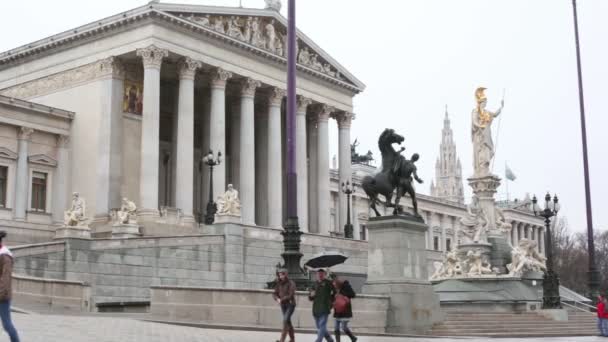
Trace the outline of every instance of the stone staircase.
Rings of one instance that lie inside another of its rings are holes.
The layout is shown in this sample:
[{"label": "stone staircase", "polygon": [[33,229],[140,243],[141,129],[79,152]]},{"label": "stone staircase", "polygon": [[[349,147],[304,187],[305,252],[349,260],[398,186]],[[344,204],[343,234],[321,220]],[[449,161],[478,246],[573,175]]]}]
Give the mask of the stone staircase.
[{"label": "stone staircase", "polygon": [[434,326],[429,335],[438,336],[474,336],[497,337],[528,337],[551,336],[584,336],[597,335],[596,318],[594,313],[578,311],[568,311],[569,321],[555,321],[544,317],[537,313],[528,312],[524,313],[498,313],[476,312],[465,312],[449,311],[445,321]]}]

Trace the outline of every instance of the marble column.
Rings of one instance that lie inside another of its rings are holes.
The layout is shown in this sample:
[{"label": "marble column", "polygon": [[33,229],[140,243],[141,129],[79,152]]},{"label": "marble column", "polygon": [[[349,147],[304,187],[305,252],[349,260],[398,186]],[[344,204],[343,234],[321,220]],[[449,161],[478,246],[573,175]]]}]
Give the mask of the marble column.
[{"label": "marble column", "polygon": [[[225,106],[226,96],[225,92],[227,80],[233,76],[231,72],[218,68],[211,73],[211,98],[210,121],[210,142],[209,146],[216,157],[219,151],[225,156],[226,154],[226,144],[225,140],[226,130],[226,110]],[[214,167],[213,178],[213,186],[214,192],[213,197],[215,198],[226,190],[226,164],[222,161],[220,164]]]},{"label": "marble column", "polygon": [[25,221],[29,189],[28,184],[29,175],[28,158],[29,140],[34,131],[32,128],[26,127],[20,127],[18,135],[18,152],[16,182],[15,192],[14,213],[14,219],[18,221]]},{"label": "marble column", "polygon": [[511,221],[511,225],[510,240],[512,246],[516,246],[516,237],[515,239],[516,233],[517,225],[515,221]]},{"label": "marble column", "polygon": [[240,182],[240,141],[241,113],[240,115],[241,100],[239,96],[230,97],[229,107],[230,117],[227,135],[229,142],[227,149],[228,155],[230,159],[226,166],[230,169],[227,170],[227,184],[232,184],[235,189],[239,190],[241,189]]},{"label": "marble column", "polygon": [[307,144],[307,130],[306,115],[308,106],[311,104],[312,100],[298,95],[297,103],[296,120],[296,161],[297,183],[297,212],[300,229],[303,232],[308,232],[309,230],[308,220],[309,216],[308,209],[309,205],[308,188]]},{"label": "marble column", "polygon": [[255,207],[255,198],[256,186],[255,181],[256,177],[255,160],[255,123],[254,98],[256,90],[262,84],[258,81],[248,78],[241,83],[240,122],[240,169],[239,174],[241,209],[241,215],[242,223],[254,225],[256,208]]},{"label": "marble column", "polygon": [[329,160],[328,129],[328,120],[331,113],[335,110],[331,107],[326,105],[320,105],[317,109],[317,182],[317,197],[318,233],[324,235],[329,235],[330,227],[330,197]]},{"label": "marble column", "polygon": [[64,135],[57,135],[57,167],[54,174],[52,207],[52,219],[54,224],[62,224],[64,221],[64,212],[67,208],[67,201],[69,190],[70,168],[68,147],[69,141],[69,137]]},{"label": "marble column", "polygon": [[187,57],[179,61],[178,65],[179,83],[177,130],[176,169],[176,207],[180,209],[183,223],[194,223],[193,206],[194,157],[194,82],[197,69],[201,67],[202,63]]},{"label": "marble column", "polygon": [[168,50],[158,48],[153,45],[136,51],[137,55],[142,57],[144,72],[143,107],[141,130],[141,150],[140,173],[140,202],[138,214],[143,217],[157,217],[159,214],[158,209],[159,203],[158,199],[159,185],[159,135],[160,129],[159,125],[160,109],[160,75],[162,60],[168,56]]},{"label": "marble column", "polygon": [[347,112],[343,112],[336,115],[338,126],[339,172],[338,196],[339,200],[339,227],[338,231],[342,230],[346,224],[347,220],[347,196],[341,190],[341,183],[352,182],[351,162],[350,137],[350,130],[352,121],[354,118],[354,114]]},{"label": "marble column", "polygon": [[353,226],[353,239],[356,240],[361,240],[361,228],[359,224],[358,212],[357,206],[359,203],[359,197],[354,194],[353,194],[351,198],[351,207],[352,205],[351,212],[352,218],[351,218]]},{"label": "marble column", "polygon": [[521,234],[521,223],[517,222],[515,224],[515,242],[514,246],[518,246]]},{"label": "marble column", "polygon": [[269,96],[268,103],[268,170],[268,224],[270,227],[277,228],[282,226],[283,207],[282,194],[282,180],[283,176],[282,151],[281,116],[281,107],[282,101],[286,94],[285,90],[278,88],[273,88]]},{"label": "marble column", "polygon": [[317,183],[317,154],[318,132],[316,114],[307,117],[307,129],[308,137],[307,144],[308,180],[308,231],[317,233],[319,232],[318,223]]},{"label": "marble column", "polygon": [[446,231],[448,226],[449,220],[449,216],[447,215],[442,215],[440,220],[441,224],[441,240],[440,247],[441,251],[445,252],[446,250]]},{"label": "marble column", "polygon": [[540,253],[544,255],[545,253],[545,236],[546,232],[544,227],[542,228],[540,228],[539,249]]},{"label": "marble column", "polygon": [[123,126],[122,117],[122,106],[124,90],[124,68],[116,57],[110,57],[99,61],[99,68],[102,76],[101,87],[101,114],[98,129],[99,138],[97,159],[96,198],[94,211],[95,221],[106,222],[109,218],[109,209],[121,207],[122,157],[123,142],[122,130]]}]

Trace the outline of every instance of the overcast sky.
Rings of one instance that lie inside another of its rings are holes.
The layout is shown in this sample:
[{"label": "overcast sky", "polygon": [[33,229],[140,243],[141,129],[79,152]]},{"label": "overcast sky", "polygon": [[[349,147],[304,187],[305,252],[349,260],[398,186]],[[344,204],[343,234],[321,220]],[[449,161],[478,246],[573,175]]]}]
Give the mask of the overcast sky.
[{"label": "overcast sky", "polygon": [[[377,156],[377,136],[385,127],[391,127],[404,134],[407,151],[420,153],[419,174],[426,182],[417,190],[427,194],[438,154],[445,105],[448,105],[453,131],[465,178],[472,174],[472,148],[470,138],[470,113],[474,106],[474,91],[480,84],[488,88],[489,109],[496,110],[505,88],[505,106],[495,141],[497,150],[494,172],[503,177],[505,161],[519,178],[508,185],[511,197],[522,197],[528,192],[542,196],[548,190],[559,195],[563,210],[574,230],[586,230],[584,183],[571,0],[330,0],[298,1],[297,25],[300,29],[367,85],[367,89],[355,98],[356,119],[351,136],[359,138],[361,151],[373,150]],[[594,221],[595,228],[608,228],[608,176],[604,136],[608,127],[607,105],[608,53],[605,42],[608,35],[608,0],[579,0],[579,13],[586,107]],[[146,3],[138,0],[79,1],[73,0],[4,0],[0,14],[0,50],[4,51]],[[238,6],[240,0],[184,0],[167,2]],[[337,128],[331,127],[331,154],[337,153]],[[243,7],[263,7],[263,0],[242,0]],[[465,183],[468,198],[472,194]],[[500,196],[506,196],[503,184]],[[286,0],[282,12],[286,14]]]}]

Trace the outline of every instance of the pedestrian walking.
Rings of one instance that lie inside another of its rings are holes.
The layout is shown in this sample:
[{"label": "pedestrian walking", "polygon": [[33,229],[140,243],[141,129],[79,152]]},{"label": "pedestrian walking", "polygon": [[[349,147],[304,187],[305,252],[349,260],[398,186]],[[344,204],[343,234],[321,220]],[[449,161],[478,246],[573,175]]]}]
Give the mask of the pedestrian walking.
[{"label": "pedestrian walking", "polygon": [[277,283],[274,290],[273,297],[275,301],[279,304],[282,314],[282,330],[280,339],[276,342],[284,342],[288,334],[291,342],[295,342],[295,335],[294,328],[291,321],[291,318],[295,310],[296,304],[295,294],[296,290],[295,282],[288,278],[288,273],[286,269],[279,269],[277,275]]},{"label": "pedestrian walking", "polygon": [[342,331],[350,338],[351,342],[357,342],[357,337],[352,332],[348,326],[349,321],[353,317],[352,306],[352,300],[357,295],[348,281],[349,280],[342,280],[336,276],[333,281],[333,285],[335,290],[335,298],[333,304],[335,323],[335,332],[336,342],[340,342],[341,332]]},{"label": "pedestrian walking", "polygon": [[9,336],[11,342],[19,342],[18,334],[12,322],[10,313],[12,290],[12,280],[13,256],[10,250],[2,244],[2,240],[7,235],[5,231],[0,231],[0,317],[4,329]]},{"label": "pedestrian walking", "polygon": [[607,323],[608,315],[606,312],[607,308],[606,305],[606,298],[602,295],[601,294],[598,298],[597,307],[596,306],[597,312],[597,316],[598,328],[600,335],[601,336],[608,337],[608,329],[607,331],[608,325]]},{"label": "pedestrian walking", "polygon": [[327,272],[324,268],[317,271],[317,279],[313,288],[309,293],[309,298],[313,303],[312,311],[317,330],[317,337],[316,342],[322,342],[324,337],[329,342],[333,342],[333,339],[327,329],[327,323],[334,297],[334,289],[331,281],[327,279]]}]

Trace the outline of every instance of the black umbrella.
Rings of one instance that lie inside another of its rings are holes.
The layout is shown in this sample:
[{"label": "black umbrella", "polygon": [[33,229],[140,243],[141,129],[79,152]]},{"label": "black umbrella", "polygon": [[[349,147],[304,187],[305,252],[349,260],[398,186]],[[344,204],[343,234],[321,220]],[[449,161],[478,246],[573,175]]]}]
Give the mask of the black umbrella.
[{"label": "black umbrella", "polygon": [[309,260],[304,265],[314,269],[321,268],[328,268],[340,264],[344,263],[347,258],[348,257],[339,252],[331,251],[325,251],[327,252],[322,252],[314,256]]}]

